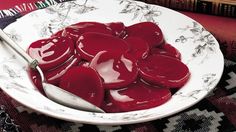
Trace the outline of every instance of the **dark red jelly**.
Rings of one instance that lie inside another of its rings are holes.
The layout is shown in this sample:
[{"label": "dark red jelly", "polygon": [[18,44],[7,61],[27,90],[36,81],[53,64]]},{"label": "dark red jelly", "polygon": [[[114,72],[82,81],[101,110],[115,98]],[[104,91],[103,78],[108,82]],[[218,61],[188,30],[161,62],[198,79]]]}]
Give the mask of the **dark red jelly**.
[{"label": "dark red jelly", "polygon": [[[39,61],[39,65],[43,71],[47,82],[62,88],[86,100],[108,112],[123,112],[146,109],[158,106],[168,101],[171,97],[170,88],[180,88],[187,82],[190,77],[190,73],[188,68],[185,64],[181,62],[181,54],[176,48],[165,42],[161,29],[155,23],[149,22],[138,23],[127,27],[121,22],[102,23],[94,22],[80,22],[75,24],[68,26],[54,34],[49,38],[36,41],[29,46],[28,51],[29,55]],[[40,76],[36,71],[29,70],[29,74],[32,81],[43,94],[43,91]]]},{"label": "dark red jelly", "polygon": [[[78,65],[78,64],[80,60],[78,58],[74,58],[74,56],[73,55],[70,59],[60,65],[59,65],[56,67],[47,71],[43,71],[44,73],[45,78],[48,83],[58,86],[62,76],[64,75],[67,70],[74,66]],[[34,84],[39,90],[40,92],[44,94],[42,87],[42,84],[41,79],[39,73],[35,70],[29,69],[29,74],[31,78],[31,79]]]},{"label": "dark red jelly", "polygon": [[100,107],[103,101],[104,97],[104,89],[102,85],[102,81],[100,77],[96,71],[92,68],[84,66],[76,66],[78,67],[73,67],[71,68],[63,75],[59,86],[67,91],[68,91],[82,98],[99,107]]},{"label": "dark red jelly", "polygon": [[129,47],[127,43],[123,40],[119,38],[113,36],[100,33],[95,33],[89,32],[91,33],[84,33],[84,34],[80,36],[79,40],[77,41],[76,48],[77,50],[80,54],[82,58],[89,61],[93,59],[96,54],[101,51],[116,52],[124,53],[128,51],[129,49]]},{"label": "dark red jelly", "polygon": [[126,32],[125,28],[126,28],[124,24],[121,22],[112,22],[110,23],[105,24],[109,27],[108,28],[112,29],[111,30],[113,35],[118,37],[123,38],[126,36]]},{"label": "dark red jelly", "polygon": [[76,42],[80,36],[84,33],[89,32],[94,32],[106,34],[110,34],[111,36],[112,32],[111,29],[108,28],[105,24],[96,22],[80,22],[69,26],[62,30],[54,34],[55,37],[55,35],[58,36],[65,36],[70,38]]},{"label": "dark red jelly", "polygon": [[122,110],[120,110],[115,104],[114,106],[114,102],[113,104],[109,99],[105,99],[107,100],[103,100],[105,101],[103,102],[101,107],[105,112],[109,113],[113,113],[122,112]]},{"label": "dark red jelly", "polygon": [[112,89],[122,87],[124,87],[133,82],[136,78],[138,74],[137,64],[137,60],[132,57],[131,55],[127,54],[122,54],[119,52],[113,52],[101,51],[93,58],[90,64],[90,67],[94,68],[99,74],[103,79],[104,83],[104,87],[108,89]]},{"label": "dark red jelly", "polygon": [[148,42],[148,44],[150,47],[150,48],[159,46],[160,45],[164,42],[164,38],[161,30],[157,24],[150,22],[141,22],[143,23],[138,23],[127,27],[126,30],[128,36],[131,36],[138,37]]},{"label": "dark red jelly", "polygon": [[103,102],[101,106],[101,107],[105,112],[110,113],[115,113],[120,112],[122,111],[118,108],[120,107],[118,107],[113,103],[111,101],[109,97],[108,98],[109,93],[108,95],[109,90],[106,90],[105,93],[105,97]]},{"label": "dark red jelly", "polygon": [[169,44],[166,43],[166,44],[161,45],[160,47],[152,48],[151,53],[151,54],[155,55],[156,54],[164,55],[176,58],[177,59],[181,60],[181,55],[179,51],[177,51],[179,50]]},{"label": "dark red jelly", "polygon": [[42,85],[41,77],[40,76],[38,72],[36,71],[38,70],[34,70],[30,68],[29,67],[28,71],[30,78],[32,82],[39,91],[41,93],[45,95]]},{"label": "dark red jelly", "polygon": [[53,69],[46,71],[45,70],[45,74],[44,74],[47,81],[49,83],[56,85],[58,85],[61,79],[61,78],[66,72],[68,70],[72,67],[78,65],[79,61],[78,58],[74,58],[74,56],[71,57],[71,58],[62,64]]},{"label": "dark red jelly", "polygon": [[130,48],[130,49],[129,53],[133,55],[136,59],[142,59],[146,58],[149,52],[149,46],[145,40],[144,42],[144,40],[137,37],[128,37],[124,39],[128,44]]},{"label": "dark red jelly", "polygon": [[145,84],[140,81],[138,81],[136,82],[131,84],[127,87],[120,89],[114,90],[110,90],[109,95],[109,97],[112,103],[122,111],[124,112],[138,110],[146,109],[161,105],[162,104],[168,101],[171,97],[171,93],[169,89],[165,88],[158,87],[154,87]]},{"label": "dark red jelly", "polygon": [[39,65],[43,70],[47,70],[61,64],[69,58],[74,54],[74,46],[73,41],[65,37],[53,37],[51,38],[43,39],[32,43],[29,47],[27,53],[33,58],[37,59],[39,63]]},{"label": "dark red jelly", "polygon": [[140,72],[140,74],[141,78],[147,82],[158,85],[167,86],[167,87],[176,88],[183,86],[188,80],[190,76],[190,73],[188,67],[183,63],[179,60],[175,59],[175,58],[163,55],[150,55],[152,56],[148,56],[146,59],[139,61],[138,65]]}]

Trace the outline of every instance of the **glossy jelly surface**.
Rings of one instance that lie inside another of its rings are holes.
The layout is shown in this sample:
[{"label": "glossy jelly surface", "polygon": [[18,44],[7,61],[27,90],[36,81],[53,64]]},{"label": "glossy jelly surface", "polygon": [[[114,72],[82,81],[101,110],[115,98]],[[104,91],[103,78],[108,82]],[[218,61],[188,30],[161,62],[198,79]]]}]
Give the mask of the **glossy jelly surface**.
[{"label": "glossy jelly surface", "polygon": [[150,22],[141,22],[143,23],[139,23],[129,26],[126,28],[127,32],[127,36],[139,37],[139,38],[143,39],[147,42],[150,47],[157,47],[161,45],[162,43],[163,45],[164,39],[163,34],[159,26],[154,23]]},{"label": "glossy jelly surface", "polygon": [[104,80],[104,87],[110,89],[124,87],[133,82],[137,77],[138,73],[137,64],[137,60],[132,56],[129,54],[122,54],[119,52],[113,52],[101,51],[93,58],[90,64],[90,67],[94,68]]},{"label": "glossy jelly surface", "polygon": [[78,66],[69,69],[62,78],[59,85],[62,88],[67,90],[68,91],[77,95],[93,104],[94,104],[99,107],[100,107],[104,97],[104,89],[102,85],[102,81],[101,79],[95,70],[92,68],[84,66]]},{"label": "glossy jelly surface", "polygon": [[[48,82],[52,84],[60,87],[90,102],[108,112],[125,112],[152,108],[163,104],[171,98],[173,91],[176,91],[186,84],[191,75],[187,66],[181,60],[181,53],[172,45],[165,42],[161,29],[157,24],[150,22],[143,22],[132,25],[126,26],[121,22],[102,23],[94,22],[80,22],[64,28],[51,36],[51,37],[34,42],[29,46],[28,51],[29,55],[39,61],[39,65],[42,69]],[[35,71],[29,70],[30,77],[37,88],[43,93],[39,74]]]},{"label": "glossy jelly surface", "polygon": [[114,90],[110,90],[109,93],[109,97],[112,103],[122,111],[128,111],[146,109],[152,107],[154,107],[162,104],[171,98],[171,93],[169,89],[168,88],[158,87],[157,86],[155,87],[148,85],[140,81],[137,81],[122,89]]},{"label": "glossy jelly surface", "polygon": [[82,58],[89,61],[99,52],[101,51],[116,52],[126,53],[129,49],[128,44],[123,40],[119,38],[113,36],[100,33],[95,33],[89,32],[91,33],[85,33],[79,37],[79,38],[76,44],[76,48],[81,55]]},{"label": "glossy jelly surface", "polygon": [[169,87],[176,88],[183,86],[188,80],[190,75],[188,67],[183,63],[175,58],[163,55],[152,55],[148,57],[147,58],[147,59],[140,61],[138,65],[139,65],[141,78],[145,79],[144,80],[153,84]]},{"label": "glossy jelly surface", "polygon": [[161,47],[152,48],[150,52],[152,53],[150,54],[156,55],[154,54],[159,54],[168,56],[173,57],[177,59],[181,60],[181,55],[179,51],[175,48],[169,44],[166,43],[166,44],[159,46]]},{"label": "glossy jelly surface", "polygon": [[130,49],[129,53],[133,55],[135,58],[139,60],[140,59],[144,59],[148,56],[150,48],[147,42],[144,40],[140,38],[136,37],[126,37],[124,40],[127,42],[130,48]]},{"label": "glossy jelly surface", "polygon": [[104,24],[103,23],[93,22],[81,22],[74,24],[67,27],[63,29],[52,35],[53,36],[62,36],[70,38],[75,42],[77,41],[80,36],[84,33],[90,32],[94,32],[106,34],[112,34],[112,30]]},{"label": "glossy jelly surface", "polygon": [[29,47],[27,53],[33,58],[37,59],[39,63],[39,66],[43,69],[50,69],[62,63],[67,60],[70,56],[74,54],[74,50],[73,41],[71,41],[71,39],[64,37],[53,37],[51,38],[43,39],[32,43]]}]

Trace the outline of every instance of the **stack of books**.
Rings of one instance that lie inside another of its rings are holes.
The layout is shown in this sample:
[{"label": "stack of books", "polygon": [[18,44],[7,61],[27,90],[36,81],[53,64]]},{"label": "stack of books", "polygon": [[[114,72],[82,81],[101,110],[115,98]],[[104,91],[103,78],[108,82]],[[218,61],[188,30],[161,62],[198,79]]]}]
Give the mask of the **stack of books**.
[{"label": "stack of books", "polygon": [[235,17],[236,19],[236,0],[141,0],[148,3],[150,3],[155,4],[171,8],[177,10],[189,11],[193,12],[209,14],[214,15],[226,16],[231,17]]}]

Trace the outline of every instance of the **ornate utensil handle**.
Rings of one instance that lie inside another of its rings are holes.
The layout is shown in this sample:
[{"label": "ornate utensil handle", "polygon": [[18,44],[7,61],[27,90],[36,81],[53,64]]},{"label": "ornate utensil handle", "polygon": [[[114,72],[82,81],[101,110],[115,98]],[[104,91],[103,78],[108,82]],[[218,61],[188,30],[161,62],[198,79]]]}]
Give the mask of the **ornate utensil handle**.
[{"label": "ornate utensil handle", "polygon": [[30,67],[34,69],[38,66],[38,62],[37,60],[30,57],[23,49],[10,38],[9,38],[8,34],[7,36],[1,28],[0,30],[0,39],[1,39],[3,43],[5,43],[9,46],[20,55],[28,62]]}]

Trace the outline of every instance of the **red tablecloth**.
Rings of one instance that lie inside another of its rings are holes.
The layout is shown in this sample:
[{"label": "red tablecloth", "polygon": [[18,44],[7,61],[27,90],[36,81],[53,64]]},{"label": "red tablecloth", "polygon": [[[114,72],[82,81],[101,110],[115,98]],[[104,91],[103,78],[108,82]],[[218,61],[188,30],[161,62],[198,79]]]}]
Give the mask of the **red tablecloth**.
[{"label": "red tablecloth", "polygon": [[6,0],[1,0],[0,3],[1,3],[0,8],[1,9],[7,9],[17,6],[21,6],[24,2],[26,4],[30,4],[31,2],[31,4],[37,1],[38,0],[10,0],[4,1]]},{"label": "red tablecloth", "polygon": [[[163,119],[149,122],[129,125],[115,126],[99,126],[84,124],[68,122],[60,120],[40,114],[23,106],[5,94],[0,89],[0,131],[14,132],[17,131],[24,131],[28,132],[35,131],[49,132],[70,131],[84,131],[88,132],[101,131],[106,131],[113,132],[111,131],[121,132],[125,131],[150,132],[167,131],[165,132],[176,131],[185,131],[190,132],[192,131],[205,132],[209,131],[214,132],[218,131],[227,132],[231,132],[236,131],[236,84],[230,84],[225,80],[236,80],[236,67],[235,62],[229,60],[225,60],[225,69],[221,80],[213,94],[211,95],[192,107],[182,112]],[[39,2],[35,0],[10,0],[6,1],[2,0],[0,2],[0,24],[0,28],[3,28],[13,21],[17,18],[30,11],[35,10],[39,8],[43,8],[59,2],[59,1],[48,0],[47,2]],[[226,86],[228,86],[231,85],[232,87],[227,89]],[[230,48],[226,49],[230,52]],[[223,52],[227,55],[227,51]],[[214,35],[214,31],[212,31]]]}]

